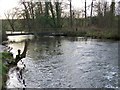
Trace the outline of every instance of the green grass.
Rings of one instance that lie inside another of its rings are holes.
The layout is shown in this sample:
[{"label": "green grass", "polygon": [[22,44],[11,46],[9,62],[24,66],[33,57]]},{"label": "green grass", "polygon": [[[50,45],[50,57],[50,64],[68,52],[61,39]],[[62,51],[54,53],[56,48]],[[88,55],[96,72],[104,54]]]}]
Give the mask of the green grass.
[{"label": "green grass", "polygon": [[3,78],[4,77],[6,76],[7,72],[7,68],[2,62],[2,53],[0,53],[0,90],[2,88]]},{"label": "green grass", "polygon": [[[2,84],[2,60],[0,58],[0,90],[1,90]],[[1,58],[1,54],[0,56]]]},{"label": "green grass", "polygon": [[74,36],[77,37],[75,36],[86,37],[91,37],[97,39],[107,39],[120,40],[120,35],[118,33],[118,29],[116,28],[100,28],[92,27],[89,27],[85,28],[78,28],[77,32],[76,30],[74,30],[68,31],[67,34],[69,36]]},{"label": "green grass", "polygon": [[0,53],[0,90],[3,84],[4,86],[5,84],[5,82],[7,78],[6,79],[6,74],[7,74],[9,69],[9,65],[5,65],[4,62],[5,61],[9,62],[7,61],[11,62],[13,59],[13,57],[11,53],[7,52],[4,52]]},{"label": "green grass", "polygon": [[120,36],[118,35],[118,31],[115,29],[110,29],[106,30],[104,29],[102,30],[91,30],[87,31],[85,36],[90,37],[96,38],[99,39],[109,39],[120,40]]}]

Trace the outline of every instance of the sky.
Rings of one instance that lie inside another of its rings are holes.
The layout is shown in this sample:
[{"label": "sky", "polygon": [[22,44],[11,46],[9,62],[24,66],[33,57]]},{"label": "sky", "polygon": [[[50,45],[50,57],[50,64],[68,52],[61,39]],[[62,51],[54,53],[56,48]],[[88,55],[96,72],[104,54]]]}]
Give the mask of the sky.
[{"label": "sky", "polygon": [[[0,18],[5,18],[4,12],[5,13],[11,9],[17,6],[18,5],[20,0],[0,0]],[[84,7],[84,2],[85,0],[72,0],[72,7],[73,5],[74,9],[78,9]],[[87,2],[87,3],[89,6],[92,0],[86,0]],[[62,1],[66,2],[69,0],[59,0]],[[106,1],[111,2],[111,0],[108,0]],[[117,0],[115,1],[120,1],[118,0]],[[43,1],[44,0],[42,0],[42,1]],[[99,0],[97,0],[97,1],[98,1]]]}]

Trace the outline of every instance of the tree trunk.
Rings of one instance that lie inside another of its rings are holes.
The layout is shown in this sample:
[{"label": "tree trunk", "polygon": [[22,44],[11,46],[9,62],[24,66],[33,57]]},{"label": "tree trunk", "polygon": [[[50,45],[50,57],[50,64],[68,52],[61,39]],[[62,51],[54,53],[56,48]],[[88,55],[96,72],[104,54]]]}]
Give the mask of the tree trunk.
[{"label": "tree trunk", "polygon": [[41,1],[40,3],[39,1],[39,9],[41,14],[43,14],[42,5]]},{"label": "tree trunk", "polygon": [[85,27],[86,25],[87,21],[86,18],[87,20],[87,16],[86,5],[86,0],[85,1]]},{"label": "tree trunk", "polygon": [[49,15],[49,2],[45,2],[45,15],[47,19]]},{"label": "tree trunk", "polygon": [[10,17],[10,13],[6,14],[8,15],[5,14],[6,17],[8,21],[10,26],[12,29],[12,31],[15,31],[14,26],[14,19],[12,17],[11,21],[9,17]]},{"label": "tree trunk", "polygon": [[86,0],[85,1],[85,20],[87,16],[86,14],[87,10],[86,12]]},{"label": "tree trunk", "polygon": [[14,26],[14,22],[10,22],[12,21],[9,19],[7,19],[11,27],[13,32],[15,31]]},{"label": "tree trunk", "polygon": [[70,1],[70,25],[72,29],[73,24],[72,17],[72,7],[71,0]]},{"label": "tree trunk", "polygon": [[44,28],[46,28],[49,23],[48,23],[49,11],[49,2],[45,2],[45,21]]},{"label": "tree trunk", "polygon": [[115,22],[114,23],[115,17],[115,4],[114,0],[112,0],[110,8],[110,26],[113,27]]},{"label": "tree trunk", "polygon": [[60,3],[59,2],[55,2],[56,7],[56,11],[57,23],[57,28],[60,28],[61,26],[61,16]]},{"label": "tree trunk", "polygon": [[30,17],[27,6],[25,3],[26,2],[22,2],[23,5],[25,9],[25,12],[26,20],[29,32],[31,31],[30,21]]},{"label": "tree trunk", "polygon": [[91,26],[92,24],[92,20],[93,8],[93,0],[92,1],[91,6],[91,10],[90,19]]},{"label": "tree trunk", "polygon": [[50,10],[51,12],[54,25],[54,27],[56,27],[55,14],[53,10],[53,7],[51,1],[50,3]]}]

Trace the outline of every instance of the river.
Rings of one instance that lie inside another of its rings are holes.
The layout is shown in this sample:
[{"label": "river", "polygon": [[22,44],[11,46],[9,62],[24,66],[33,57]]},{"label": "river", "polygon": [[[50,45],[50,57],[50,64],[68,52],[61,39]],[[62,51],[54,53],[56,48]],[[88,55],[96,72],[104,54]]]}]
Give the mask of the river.
[{"label": "river", "polygon": [[[23,77],[25,80],[26,88],[118,88],[118,41],[106,40],[93,39],[89,38],[75,37],[55,37],[51,36],[49,37],[45,36],[47,37],[40,37],[37,39],[33,39],[29,44],[29,45],[26,58],[22,59],[22,60],[26,66],[25,70],[23,72]],[[23,49],[24,43],[25,42],[20,42],[18,43],[10,43],[9,46],[13,48],[12,52],[13,52],[15,56],[17,49]]]}]

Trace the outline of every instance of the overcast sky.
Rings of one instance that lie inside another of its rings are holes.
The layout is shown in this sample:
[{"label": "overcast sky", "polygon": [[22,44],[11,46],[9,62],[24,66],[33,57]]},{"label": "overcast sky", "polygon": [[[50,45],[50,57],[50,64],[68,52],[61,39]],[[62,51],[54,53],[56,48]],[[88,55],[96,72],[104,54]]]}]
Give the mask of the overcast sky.
[{"label": "overcast sky", "polygon": [[[4,13],[16,6],[17,6],[20,0],[0,0],[0,18],[5,18],[4,15]],[[75,9],[82,8],[84,6],[84,2],[85,0],[72,0],[72,4]],[[91,5],[90,4],[92,0],[86,0],[87,1],[87,5]],[[69,0],[59,0],[62,1],[66,2]],[[111,0],[107,0],[105,1],[111,2]],[[117,0],[115,1],[120,1],[118,0]],[[97,1],[99,0],[95,0]],[[39,0],[39,1],[40,1],[41,0]],[[44,0],[42,0],[42,1],[43,1]]]}]

